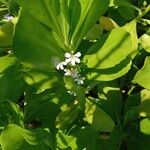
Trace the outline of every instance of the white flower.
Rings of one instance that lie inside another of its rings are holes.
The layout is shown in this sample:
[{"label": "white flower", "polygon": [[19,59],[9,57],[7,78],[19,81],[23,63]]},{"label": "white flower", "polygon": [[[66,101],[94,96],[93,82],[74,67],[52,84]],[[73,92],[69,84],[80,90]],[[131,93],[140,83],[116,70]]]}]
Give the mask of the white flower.
[{"label": "white flower", "polygon": [[78,85],[84,84],[84,82],[85,78],[83,77],[79,77],[73,80],[76,81]]},{"label": "white flower", "polygon": [[72,70],[66,69],[64,69],[65,73],[64,75],[67,76],[72,76]]},{"label": "white flower", "polygon": [[56,69],[59,70],[64,70],[64,65],[68,65],[67,64],[66,62],[62,62],[58,64],[57,63]]},{"label": "white flower", "polygon": [[15,17],[8,15],[10,14],[8,14],[4,16],[4,20],[6,21],[10,21]]},{"label": "white flower", "polygon": [[64,75],[68,76],[72,76],[72,78],[76,78],[80,75],[78,75],[78,71],[71,68],[72,69],[64,69],[65,73]]},{"label": "white flower", "polygon": [[66,60],[64,61],[68,63],[69,63],[73,66],[75,66],[76,63],[80,63],[80,59],[78,58],[82,55],[80,54],[82,53],[78,52],[75,54],[74,55],[72,51],[71,53],[65,53]]}]

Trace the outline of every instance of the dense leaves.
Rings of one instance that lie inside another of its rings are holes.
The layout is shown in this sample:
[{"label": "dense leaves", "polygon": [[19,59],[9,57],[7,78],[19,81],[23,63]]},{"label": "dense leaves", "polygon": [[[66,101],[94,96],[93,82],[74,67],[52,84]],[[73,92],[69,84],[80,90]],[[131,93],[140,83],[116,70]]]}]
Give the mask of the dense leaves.
[{"label": "dense leaves", "polygon": [[134,1],[129,0],[27,0],[0,0],[0,150],[95,150],[99,149],[106,150],[149,150],[150,144],[150,82],[149,78],[150,74],[150,39],[149,16],[150,6],[147,0]]}]

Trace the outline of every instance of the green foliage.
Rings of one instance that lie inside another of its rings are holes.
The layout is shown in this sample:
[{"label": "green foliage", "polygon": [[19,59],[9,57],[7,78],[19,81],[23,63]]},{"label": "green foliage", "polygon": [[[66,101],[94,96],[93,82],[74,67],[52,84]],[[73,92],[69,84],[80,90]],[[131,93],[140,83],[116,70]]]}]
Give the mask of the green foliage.
[{"label": "green foliage", "polygon": [[149,78],[150,74],[150,39],[149,16],[150,6],[147,0],[133,1],[129,0],[27,0],[0,0],[0,150],[95,150],[99,149],[106,150],[149,150],[150,144],[150,82]]}]

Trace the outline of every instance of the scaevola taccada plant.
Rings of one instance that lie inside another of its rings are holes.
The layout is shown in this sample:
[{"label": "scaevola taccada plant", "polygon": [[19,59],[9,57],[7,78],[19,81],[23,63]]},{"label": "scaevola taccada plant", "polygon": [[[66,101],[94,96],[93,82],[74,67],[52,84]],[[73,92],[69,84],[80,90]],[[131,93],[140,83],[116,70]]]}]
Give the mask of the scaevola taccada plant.
[{"label": "scaevola taccada plant", "polygon": [[150,59],[150,31],[149,26],[150,22],[149,17],[150,6],[147,0],[62,0],[0,0],[0,150],[135,150],[150,150],[150,144]]}]

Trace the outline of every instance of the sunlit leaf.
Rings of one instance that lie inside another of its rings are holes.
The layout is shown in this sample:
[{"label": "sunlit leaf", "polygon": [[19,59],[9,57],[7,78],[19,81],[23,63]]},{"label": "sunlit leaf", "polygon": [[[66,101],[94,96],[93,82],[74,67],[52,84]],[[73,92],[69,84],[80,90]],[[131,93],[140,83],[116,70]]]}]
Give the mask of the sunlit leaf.
[{"label": "sunlit leaf", "polygon": [[150,90],[150,79],[149,81],[150,73],[150,57],[146,57],[145,62],[143,68],[138,71],[134,78],[134,82],[135,82],[147,89]]},{"label": "sunlit leaf", "polygon": [[[39,68],[46,69],[54,68],[57,64],[63,58],[63,54],[61,50],[53,36],[51,31],[49,30],[39,22],[27,12],[24,10],[22,10],[17,24],[16,27],[13,42],[13,46],[14,54],[23,62],[33,67]],[[26,30],[21,30],[24,29]]]},{"label": "sunlit leaf", "polygon": [[22,93],[25,86],[23,79],[22,81],[22,76],[20,71],[21,67],[20,63],[16,60],[16,58],[10,55],[6,55],[8,56],[0,57],[0,98],[4,100],[10,100],[15,101],[17,102],[19,97],[20,97]]},{"label": "sunlit leaf", "polygon": [[141,36],[139,40],[139,41],[147,52],[150,52],[150,36],[146,34],[145,34]]},{"label": "sunlit leaf", "polygon": [[113,28],[119,27],[116,22],[112,20],[112,19],[108,17],[103,17],[103,15],[100,19],[100,24],[104,29],[109,31],[110,30],[115,29]]},{"label": "sunlit leaf", "polygon": [[10,124],[12,125],[7,126],[2,132],[0,137],[2,149],[13,150],[19,149],[30,150],[36,150],[40,149],[42,150],[46,150],[50,149],[44,144],[44,131],[42,129],[31,131],[24,129],[14,124]]},{"label": "sunlit leaf", "polygon": [[110,132],[112,131],[114,127],[114,123],[112,119],[99,107],[95,105],[95,104],[88,101],[86,105],[85,116],[86,116],[85,120],[90,124],[91,124],[92,127],[98,131],[103,132]]}]

